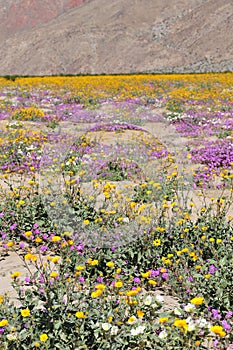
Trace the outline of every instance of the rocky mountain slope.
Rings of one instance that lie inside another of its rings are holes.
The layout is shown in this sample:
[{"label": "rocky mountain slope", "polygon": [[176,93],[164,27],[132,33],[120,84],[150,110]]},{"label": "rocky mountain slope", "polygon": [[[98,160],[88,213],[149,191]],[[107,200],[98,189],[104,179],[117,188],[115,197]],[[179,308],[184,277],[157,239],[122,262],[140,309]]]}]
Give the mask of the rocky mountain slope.
[{"label": "rocky mountain slope", "polygon": [[19,31],[32,29],[55,18],[64,12],[81,4],[85,1],[83,0],[42,0],[44,1],[36,0],[0,0],[0,37],[6,37],[10,35]]},{"label": "rocky mountain slope", "polygon": [[[0,74],[39,75],[57,74],[102,73],[157,72],[218,71],[233,70],[233,0],[225,0],[101,0],[71,1],[67,0],[40,1],[32,0],[8,0],[7,2],[0,0],[0,19],[3,12],[3,4],[8,3],[9,7],[4,11],[8,26],[5,32],[1,29],[2,37],[0,44]],[[17,11],[11,10],[13,2]]]}]

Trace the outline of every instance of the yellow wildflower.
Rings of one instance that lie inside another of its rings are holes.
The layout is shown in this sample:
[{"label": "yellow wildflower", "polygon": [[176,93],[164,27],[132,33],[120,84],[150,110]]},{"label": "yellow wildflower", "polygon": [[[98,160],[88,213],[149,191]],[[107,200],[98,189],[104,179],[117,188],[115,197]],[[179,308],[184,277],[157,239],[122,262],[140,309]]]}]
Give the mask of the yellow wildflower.
[{"label": "yellow wildflower", "polygon": [[153,242],[154,246],[160,246],[161,244],[161,240],[158,238],[156,238]]},{"label": "yellow wildflower", "polygon": [[53,278],[57,278],[58,277],[58,273],[54,271],[50,273],[50,277]]},{"label": "yellow wildflower", "polygon": [[205,301],[203,297],[196,297],[190,300],[190,302],[191,304],[196,305],[202,305]]},{"label": "yellow wildflower", "polygon": [[9,276],[12,278],[16,278],[20,276],[21,274],[21,272],[17,271],[13,273]]},{"label": "yellow wildflower", "polygon": [[104,284],[97,284],[95,287],[95,288],[103,291],[106,287]]},{"label": "yellow wildflower", "polygon": [[148,283],[152,285],[156,285],[158,283],[155,281],[150,279],[149,281],[148,279]]},{"label": "yellow wildflower", "polygon": [[42,342],[46,342],[48,338],[48,336],[45,332],[44,334],[41,334],[40,337],[40,341]]},{"label": "yellow wildflower", "polygon": [[60,236],[56,236],[56,235],[52,237],[52,242],[58,242],[62,239],[61,238]]},{"label": "yellow wildflower", "polygon": [[114,286],[117,288],[121,288],[123,286],[123,282],[122,281],[119,281],[115,282]]},{"label": "yellow wildflower", "polygon": [[91,297],[93,298],[97,298],[97,297],[101,296],[102,292],[102,290],[100,289],[97,290],[91,293]]},{"label": "yellow wildflower", "polygon": [[139,318],[143,318],[144,314],[144,312],[140,310],[137,310],[137,315]]},{"label": "yellow wildflower", "polygon": [[89,265],[94,266],[98,264],[98,260],[95,260],[89,259],[88,262]]},{"label": "yellow wildflower", "polygon": [[220,336],[220,337],[224,337],[226,336],[226,332],[224,331],[222,326],[211,326],[210,329],[210,331]]},{"label": "yellow wildflower", "polygon": [[51,261],[55,264],[58,263],[59,259],[60,261],[60,256],[56,256],[52,258],[51,257]]},{"label": "yellow wildflower", "polygon": [[132,296],[136,296],[137,295],[139,291],[135,289],[136,290],[131,290],[126,292],[126,296],[129,296],[127,297]]},{"label": "yellow wildflower", "polygon": [[8,320],[4,319],[0,321],[0,328],[4,327],[8,325]]},{"label": "yellow wildflower", "polygon": [[32,235],[32,231],[26,231],[25,234],[26,237],[30,237]]},{"label": "yellow wildflower", "polygon": [[30,311],[27,307],[26,309],[22,309],[21,312],[22,317],[29,317],[30,315]]},{"label": "yellow wildflower", "polygon": [[145,272],[147,273],[141,273],[141,276],[144,278],[148,278],[150,275],[150,271]]},{"label": "yellow wildflower", "polygon": [[181,328],[182,330],[182,328],[187,331],[188,329],[188,325],[185,319],[176,319],[174,322],[174,326],[177,327]]},{"label": "yellow wildflower", "polygon": [[136,322],[137,320],[138,319],[134,316],[132,316],[128,319],[127,323],[132,324]]}]

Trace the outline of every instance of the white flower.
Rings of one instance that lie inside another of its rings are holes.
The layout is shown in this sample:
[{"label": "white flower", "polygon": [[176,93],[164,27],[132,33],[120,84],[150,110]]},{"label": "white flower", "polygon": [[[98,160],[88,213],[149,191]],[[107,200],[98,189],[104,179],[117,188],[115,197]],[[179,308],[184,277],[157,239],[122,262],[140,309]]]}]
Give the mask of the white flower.
[{"label": "white flower", "polygon": [[108,331],[111,327],[111,324],[109,323],[102,323],[102,327],[104,331]]},{"label": "white flower", "polygon": [[195,330],[196,326],[194,322],[192,322],[188,324],[188,331],[190,332]]},{"label": "white flower", "polygon": [[160,339],[165,339],[167,337],[168,333],[164,330],[160,332],[158,336]]},{"label": "white flower", "polygon": [[17,340],[17,334],[15,333],[10,333],[6,335],[6,336],[9,341],[13,341]]},{"label": "white flower", "polygon": [[138,326],[138,327],[131,329],[131,335],[136,336],[143,333],[145,329],[145,326]]},{"label": "white flower", "polygon": [[188,325],[188,331],[192,331],[195,330],[196,326],[196,325],[192,319],[193,318],[189,317],[186,319],[186,321]]},{"label": "white flower", "polygon": [[180,316],[181,314],[180,310],[176,308],[173,310],[175,315]]},{"label": "white flower", "polygon": [[117,335],[119,328],[117,326],[113,326],[111,329],[110,334],[113,335]]},{"label": "white flower", "polygon": [[122,222],[127,223],[129,223],[129,219],[130,218],[126,217],[124,218],[123,218]]},{"label": "white flower", "polygon": [[151,305],[152,301],[152,298],[149,294],[144,300],[144,304],[148,306]]},{"label": "white flower", "polygon": [[210,325],[209,321],[208,323],[207,320],[204,318],[199,318],[201,319],[197,319],[196,323],[198,327],[202,328],[209,327]]},{"label": "white flower", "polygon": [[164,297],[161,295],[156,295],[155,298],[157,302],[162,303],[164,302]]},{"label": "white flower", "polygon": [[191,312],[194,308],[195,310],[195,305],[190,303],[188,303],[184,308],[184,310],[187,312]]}]

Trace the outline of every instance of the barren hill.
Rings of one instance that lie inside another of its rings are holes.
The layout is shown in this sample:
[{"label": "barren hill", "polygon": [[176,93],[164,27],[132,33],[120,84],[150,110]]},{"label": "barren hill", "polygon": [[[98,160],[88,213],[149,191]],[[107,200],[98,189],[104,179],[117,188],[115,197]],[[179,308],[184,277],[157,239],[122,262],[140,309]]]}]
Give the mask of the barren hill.
[{"label": "barren hill", "polygon": [[[57,74],[99,73],[159,72],[218,71],[233,70],[233,0],[105,0],[97,0],[75,1],[63,0],[59,1],[13,0],[4,1],[0,0],[0,20],[2,15],[3,3],[14,3],[18,10],[14,12],[8,8],[8,16],[9,30],[1,30],[2,38],[0,45],[0,74],[40,75]],[[28,14],[24,19],[23,12]]]},{"label": "barren hill", "polygon": [[0,0],[0,33],[1,37],[6,37],[12,34],[22,30],[27,30],[48,22],[52,19],[55,18],[66,11],[79,5],[83,3],[86,0],[45,0],[41,1],[35,0]]}]

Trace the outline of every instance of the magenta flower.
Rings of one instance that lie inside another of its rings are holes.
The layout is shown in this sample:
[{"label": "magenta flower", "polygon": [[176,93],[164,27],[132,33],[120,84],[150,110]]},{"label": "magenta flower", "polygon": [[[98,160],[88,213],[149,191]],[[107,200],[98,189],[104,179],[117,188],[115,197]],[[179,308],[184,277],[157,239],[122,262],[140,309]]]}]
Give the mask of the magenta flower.
[{"label": "magenta flower", "polygon": [[233,312],[232,311],[228,311],[226,315],[225,316],[226,319],[231,318],[233,314]]},{"label": "magenta flower", "polygon": [[43,245],[43,246],[40,247],[40,249],[43,253],[44,252],[48,249],[48,247]]},{"label": "magenta flower", "polygon": [[140,284],[141,282],[140,278],[139,277],[135,277],[133,281],[134,281],[134,284]]},{"label": "magenta flower", "polygon": [[10,226],[10,230],[14,230],[17,226],[17,224],[15,223]]},{"label": "magenta flower", "polygon": [[223,320],[222,322],[222,326],[223,326],[225,330],[231,330],[231,325],[229,323],[228,324],[226,320]]}]

